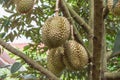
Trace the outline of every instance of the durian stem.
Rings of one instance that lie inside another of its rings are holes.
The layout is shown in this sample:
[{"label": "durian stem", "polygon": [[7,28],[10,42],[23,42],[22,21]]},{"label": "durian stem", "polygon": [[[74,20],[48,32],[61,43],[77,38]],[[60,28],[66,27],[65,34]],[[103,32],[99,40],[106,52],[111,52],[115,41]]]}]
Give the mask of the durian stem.
[{"label": "durian stem", "polygon": [[73,25],[71,25],[71,39],[74,40],[74,34],[73,29]]},{"label": "durian stem", "polygon": [[59,16],[59,0],[56,0],[56,5],[55,12],[55,16]]}]

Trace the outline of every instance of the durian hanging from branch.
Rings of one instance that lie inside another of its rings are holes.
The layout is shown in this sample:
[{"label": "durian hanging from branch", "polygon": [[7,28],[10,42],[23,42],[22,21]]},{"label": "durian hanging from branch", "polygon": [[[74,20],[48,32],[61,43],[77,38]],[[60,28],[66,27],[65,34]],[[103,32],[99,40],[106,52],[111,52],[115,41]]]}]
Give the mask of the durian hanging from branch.
[{"label": "durian hanging from branch", "polygon": [[62,72],[65,68],[65,66],[62,59],[63,59],[64,49],[63,47],[56,47],[58,48],[53,48],[49,50],[47,57],[47,67],[49,71],[50,71],[58,77],[61,77],[59,76],[63,73]]},{"label": "durian hanging from branch", "polygon": [[86,65],[87,67],[88,60],[88,56],[86,51],[84,47],[80,44],[74,40],[73,30],[73,26],[71,26],[71,40],[67,41],[66,42],[64,45],[64,49],[65,47],[64,52],[63,61],[67,69],[72,70],[80,70],[84,68]]},{"label": "durian hanging from branch", "polygon": [[22,13],[30,13],[28,12],[32,11],[34,4],[34,0],[14,0],[14,4],[15,2],[17,12]]},{"label": "durian hanging from branch", "polygon": [[42,30],[42,40],[44,44],[50,48],[54,48],[60,46],[65,43],[65,41],[69,38],[70,32],[70,24],[68,20],[67,19],[67,18],[60,16],[59,15],[59,7],[58,9],[59,0],[57,0],[56,3],[55,16],[53,17],[48,18],[45,22],[43,26],[41,32]]},{"label": "durian hanging from branch", "polygon": [[56,0],[56,3],[55,16],[48,19],[46,21],[43,27],[42,28],[42,40],[44,43],[45,44],[50,48],[47,56],[47,66],[48,70],[49,70],[54,74],[59,77],[60,77],[60,76],[62,72],[65,68],[65,66],[63,62],[63,60],[64,48],[62,47],[58,47],[65,43],[65,41],[69,38],[70,32],[70,27],[69,23],[65,17],[63,17],[59,16],[59,10],[58,8],[59,0]]},{"label": "durian hanging from branch", "polygon": [[120,16],[120,0],[107,0],[107,5],[110,12],[117,16]]}]

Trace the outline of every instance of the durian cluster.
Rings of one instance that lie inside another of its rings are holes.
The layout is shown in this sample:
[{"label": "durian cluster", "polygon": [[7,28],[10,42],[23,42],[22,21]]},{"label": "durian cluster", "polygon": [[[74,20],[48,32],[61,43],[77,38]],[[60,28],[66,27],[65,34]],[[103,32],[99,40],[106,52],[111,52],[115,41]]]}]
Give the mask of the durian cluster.
[{"label": "durian cluster", "polygon": [[[42,32],[42,40],[45,45],[48,46],[49,50],[49,52],[47,56],[47,67],[51,72],[57,76],[61,76],[60,75],[65,68],[69,69],[70,70],[79,70],[83,68],[87,65],[88,59],[87,53],[83,46],[74,40],[69,40],[70,34],[71,32],[70,28],[70,24],[68,20],[64,17],[60,16],[56,16],[54,17],[48,18],[43,26],[41,30]],[[29,13],[32,9],[34,5],[34,0],[14,0],[14,2],[16,6],[17,11],[22,14],[25,13]]]},{"label": "durian cluster", "polygon": [[16,5],[16,10],[20,13],[29,13],[32,9],[34,5],[34,0],[14,0],[14,2]]},{"label": "durian cluster", "polygon": [[82,69],[87,65],[88,61],[88,56],[86,51],[83,46],[74,40],[69,40],[70,35],[71,31],[70,28],[70,24],[68,20],[64,17],[60,16],[56,16],[54,17],[48,18],[44,24],[41,30],[42,32],[42,40],[45,45],[48,46],[49,50],[47,57],[47,66],[48,70],[49,70],[57,76],[59,77],[63,70],[65,69],[74,70],[78,70]]},{"label": "durian cluster", "polygon": [[115,4],[114,5],[114,0],[108,0],[107,3],[108,8],[110,12],[117,16],[120,16],[120,0],[117,0],[119,1]]}]

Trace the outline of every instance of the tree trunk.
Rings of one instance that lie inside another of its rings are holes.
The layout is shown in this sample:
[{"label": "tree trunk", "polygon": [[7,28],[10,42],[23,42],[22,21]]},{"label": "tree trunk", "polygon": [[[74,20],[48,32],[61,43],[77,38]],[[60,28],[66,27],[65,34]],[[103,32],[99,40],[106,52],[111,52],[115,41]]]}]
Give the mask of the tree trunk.
[{"label": "tree trunk", "polygon": [[101,59],[103,47],[103,41],[104,37],[103,39],[104,35],[103,37],[104,33],[104,27],[103,12],[103,1],[101,0],[94,0],[94,31],[93,46],[94,46],[93,49],[93,61],[92,74],[93,80],[101,80],[101,71],[102,73],[101,66],[102,66],[101,63],[102,65]]}]

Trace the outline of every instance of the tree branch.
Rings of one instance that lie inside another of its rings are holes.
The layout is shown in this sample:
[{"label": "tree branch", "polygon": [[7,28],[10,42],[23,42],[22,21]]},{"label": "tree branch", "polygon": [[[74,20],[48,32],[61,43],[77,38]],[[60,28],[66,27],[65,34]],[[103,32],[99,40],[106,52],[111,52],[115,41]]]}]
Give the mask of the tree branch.
[{"label": "tree branch", "polygon": [[107,58],[106,56],[108,62],[109,60],[110,59],[114,57],[119,56],[120,56],[120,52],[116,53],[113,53],[110,51],[107,52]]},{"label": "tree branch", "polygon": [[114,72],[116,71],[112,72],[105,72],[105,78],[108,80],[120,80],[120,72]]},{"label": "tree branch", "polygon": [[66,7],[67,6],[72,16],[76,21],[77,23],[83,27],[84,30],[85,28],[85,30],[89,35],[93,36],[93,31],[91,27],[78,15],[67,3]]},{"label": "tree branch", "polygon": [[90,59],[91,62],[91,59],[92,55],[90,55],[90,51],[86,48],[83,41],[82,40],[81,36],[74,23],[73,18],[72,18],[70,13],[68,9],[64,0],[60,0],[60,4],[62,12],[63,12],[64,16],[66,16],[70,22],[73,26],[74,32],[74,34],[77,38],[80,43],[84,46],[88,53],[88,55]]},{"label": "tree branch", "polygon": [[39,71],[43,74],[44,74],[51,80],[59,80],[54,74],[49,71],[45,69],[36,62],[30,58],[25,55],[25,54],[18,50],[14,48],[9,44],[5,42],[1,39],[0,40],[0,45],[2,46],[9,51],[14,54],[20,57],[28,64],[35,69]]},{"label": "tree branch", "polygon": [[[94,0],[89,0],[89,11],[90,9],[89,17],[90,15],[89,20],[89,24],[90,26],[93,30],[94,32]],[[88,44],[88,48],[91,53],[92,57],[93,55],[93,37],[90,36],[92,35],[88,35],[88,42],[89,40]],[[88,79],[91,80],[92,80],[92,71],[91,71],[93,66],[94,65],[90,64],[88,66]],[[91,61],[91,63],[92,63],[92,62]]]},{"label": "tree branch", "polygon": [[109,59],[120,55],[120,52],[116,52],[118,53],[111,53],[111,56],[110,54]]},{"label": "tree branch", "polygon": [[71,18],[71,14],[70,14],[68,9],[66,5],[64,0],[60,0],[60,4],[61,8],[62,11],[64,16],[67,17],[67,18],[69,21],[73,26],[75,36],[77,36],[78,40],[81,44],[84,44],[82,40],[82,38],[77,29],[75,25],[72,17]]}]

